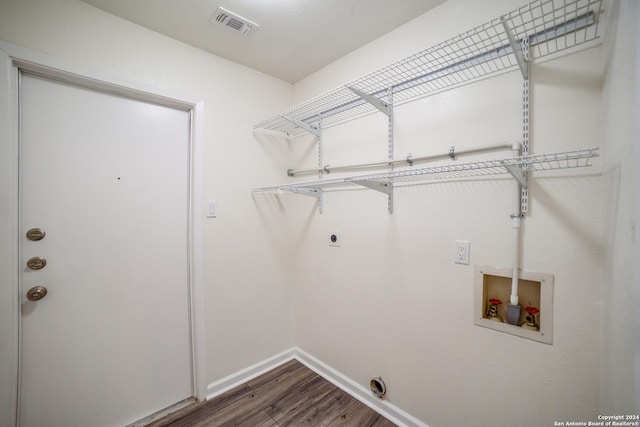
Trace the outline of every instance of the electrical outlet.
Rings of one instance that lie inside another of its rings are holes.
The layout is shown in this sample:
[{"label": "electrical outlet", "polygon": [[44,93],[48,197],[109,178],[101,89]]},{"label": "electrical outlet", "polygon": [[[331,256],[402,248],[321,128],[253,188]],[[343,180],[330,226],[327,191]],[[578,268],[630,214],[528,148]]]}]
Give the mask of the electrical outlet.
[{"label": "electrical outlet", "polygon": [[455,246],[454,261],[455,263],[469,265],[469,241],[455,240]]}]

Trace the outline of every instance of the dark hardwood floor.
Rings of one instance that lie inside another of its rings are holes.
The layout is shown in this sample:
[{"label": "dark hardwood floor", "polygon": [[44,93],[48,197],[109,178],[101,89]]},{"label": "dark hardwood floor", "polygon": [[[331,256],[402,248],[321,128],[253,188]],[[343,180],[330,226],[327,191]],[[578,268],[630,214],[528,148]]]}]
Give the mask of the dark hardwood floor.
[{"label": "dark hardwood floor", "polygon": [[297,361],[293,360],[219,396],[206,402],[195,403],[148,425],[148,427],[184,427],[229,426],[263,427],[284,426],[328,426],[387,427],[396,425],[352,397]]}]

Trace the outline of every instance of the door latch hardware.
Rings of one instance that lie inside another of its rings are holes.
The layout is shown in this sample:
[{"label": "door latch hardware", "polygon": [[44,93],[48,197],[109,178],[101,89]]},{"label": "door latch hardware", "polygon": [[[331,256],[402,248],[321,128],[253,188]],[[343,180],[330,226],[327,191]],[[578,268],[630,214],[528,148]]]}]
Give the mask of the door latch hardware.
[{"label": "door latch hardware", "polygon": [[31,257],[27,262],[27,267],[33,270],[39,270],[45,267],[47,263],[46,259],[43,257]]},{"label": "door latch hardware", "polygon": [[40,300],[46,296],[48,291],[46,287],[42,286],[36,286],[32,288],[27,292],[27,296],[28,300],[32,301],[36,301]]},{"label": "door latch hardware", "polygon": [[40,228],[32,228],[26,232],[26,238],[32,241],[37,241],[42,240],[45,236],[45,231]]}]

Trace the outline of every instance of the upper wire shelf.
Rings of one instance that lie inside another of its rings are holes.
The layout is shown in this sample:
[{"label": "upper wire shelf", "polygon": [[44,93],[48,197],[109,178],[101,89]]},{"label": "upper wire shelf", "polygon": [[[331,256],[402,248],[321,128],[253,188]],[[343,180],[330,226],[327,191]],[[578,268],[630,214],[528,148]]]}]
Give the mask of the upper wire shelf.
[{"label": "upper wire shelf", "polygon": [[[587,167],[591,166],[591,159],[598,156],[598,148],[587,149],[557,153],[522,156],[504,159],[490,160],[484,160],[462,163],[452,163],[444,165],[414,168],[356,176],[293,183],[270,187],[256,188],[253,192],[290,191],[310,190],[314,191],[334,187],[363,186],[374,188],[368,183],[380,183],[383,187],[390,182],[396,183],[411,181],[428,181],[511,174],[518,180],[518,174],[524,171],[546,171]],[[381,187],[377,187],[381,191],[385,190]]]},{"label": "upper wire shelf", "polygon": [[518,67],[518,62],[509,38],[507,27],[517,43],[528,42],[530,60],[541,58],[600,38],[599,18],[603,0],[538,0],[457,36],[304,102],[254,126],[254,130],[265,130],[279,132],[289,136],[297,136],[306,132],[304,125],[318,127],[320,122],[324,128],[374,112],[376,108],[356,94],[352,88],[383,100],[392,92],[394,106],[473,80]]}]

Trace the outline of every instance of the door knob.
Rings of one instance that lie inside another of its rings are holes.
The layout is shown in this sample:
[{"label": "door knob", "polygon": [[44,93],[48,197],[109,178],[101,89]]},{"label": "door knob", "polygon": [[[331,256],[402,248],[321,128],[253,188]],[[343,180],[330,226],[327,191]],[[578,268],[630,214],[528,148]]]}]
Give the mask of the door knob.
[{"label": "door knob", "polygon": [[28,290],[27,295],[28,300],[32,301],[36,301],[40,300],[46,296],[47,292],[48,292],[46,287],[42,286],[35,286]]},{"label": "door knob", "polygon": [[31,257],[27,262],[27,267],[28,267],[33,270],[37,270],[41,269],[45,267],[47,263],[46,259],[43,257]]}]

